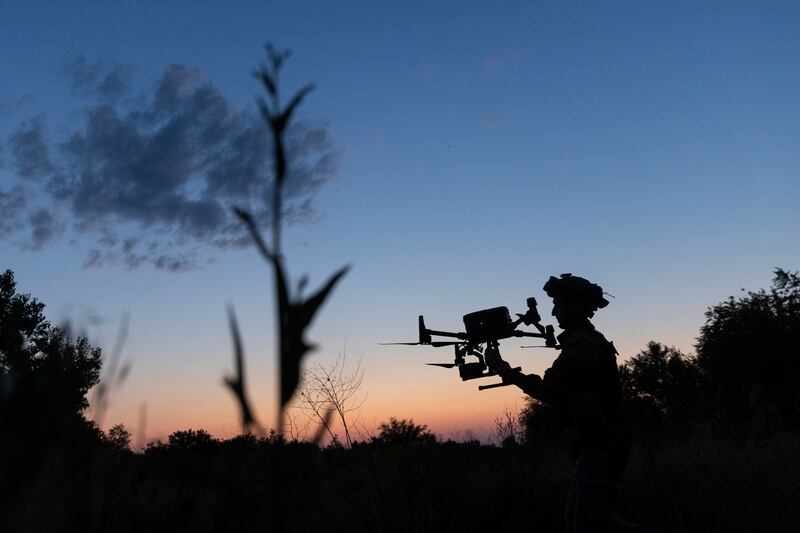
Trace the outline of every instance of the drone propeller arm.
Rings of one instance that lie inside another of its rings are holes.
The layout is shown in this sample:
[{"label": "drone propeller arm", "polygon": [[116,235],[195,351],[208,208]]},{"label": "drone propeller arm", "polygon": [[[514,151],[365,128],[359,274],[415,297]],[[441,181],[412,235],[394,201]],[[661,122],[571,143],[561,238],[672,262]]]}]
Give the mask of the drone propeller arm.
[{"label": "drone propeller arm", "polygon": [[427,334],[430,335],[440,336],[460,339],[465,340],[468,338],[466,333],[460,333],[440,331],[434,330],[426,329]]},{"label": "drone propeller arm", "polygon": [[548,336],[545,334],[528,332],[515,330],[513,333],[513,336],[518,337],[530,337],[541,338],[545,338]]},{"label": "drone propeller arm", "polygon": [[547,347],[558,348],[557,343],[553,328],[552,326],[545,327],[540,324],[536,324],[537,328],[539,328],[540,333],[534,333],[523,331],[515,330],[512,332],[512,336],[519,337],[525,337],[540,338],[544,339]]}]

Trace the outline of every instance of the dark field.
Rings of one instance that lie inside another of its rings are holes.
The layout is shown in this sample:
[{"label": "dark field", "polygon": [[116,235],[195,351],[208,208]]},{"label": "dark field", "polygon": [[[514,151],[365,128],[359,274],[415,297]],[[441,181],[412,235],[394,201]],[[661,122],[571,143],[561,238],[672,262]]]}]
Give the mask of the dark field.
[{"label": "dark field", "polygon": [[[48,453],[38,472],[7,497],[3,531],[229,531],[233,530],[340,531],[457,531],[502,530],[563,531],[562,512],[571,457],[567,446],[545,441],[534,445],[498,447],[453,442],[394,446],[376,443],[320,449],[307,443],[280,444],[247,436],[224,441],[196,438],[148,448],[145,453],[136,454],[104,444],[76,447],[54,446]],[[656,531],[733,532],[800,531],[800,439],[795,432],[736,438],[697,430],[688,436],[646,446],[637,442],[631,454],[618,507],[620,516],[652,527]]]}]

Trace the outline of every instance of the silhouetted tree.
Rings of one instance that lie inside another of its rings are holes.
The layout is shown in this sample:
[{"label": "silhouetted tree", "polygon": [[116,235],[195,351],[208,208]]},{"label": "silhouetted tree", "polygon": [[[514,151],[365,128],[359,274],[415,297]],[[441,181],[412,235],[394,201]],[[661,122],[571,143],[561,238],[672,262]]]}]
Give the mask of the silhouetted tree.
[{"label": "silhouetted tree", "polygon": [[71,339],[62,328],[51,326],[43,314],[44,305],[27,294],[17,294],[13,272],[8,270],[0,276],[0,413],[28,418],[51,416],[58,414],[80,414],[88,405],[85,393],[98,382],[101,363],[101,350],[91,346],[85,338]]},{"label": "silhouetted tree", "polygon": [[36,343],[46,338],[50,327],[43,314],[44,305],[28,294],[16,294],[16,284],[12,270],[6,270],[0,277],[0,370],[5,373],[14,372],[20,372],[31,367],[37,351]]},{"label": "silhouetted tree", "polygon": [[702,377],[696,359],[684,354],[674,347],[666,346],[651,340],[645,349],[620,366],[619,372],[624,398],[627,402],[640,403],[655,409],[666,418],[673,421],[687,419],[699,408],[698,403],[701,397]]},{"label": "silhouetted tree", "polygon": [[173,432],[168,438],[168,445],[171,450],[194,451],[198,451],[205,450],[211,447],[216,441],[209,433],[202,429],[198,430],[189,429]]},{"label": "silhouetted tree", "polygon": [[379,435],[371,440],[375,443],[394,445],[431,444],[436,442],[436,436],[431,432],[426,425],[415,424],[412,419],[397,419],[391,416],[390,420],[379,425]]},{"label": "silhouetted tree", "polygon": [[3,505],[14,506],[14,498],[24,492],[26,486],[35,481],[46,457],[57,457],[60,461],[50,464],[51,471],[59,471],[62,479],[71,479],[81,472],[81,465],[87,453],[103,442],[103,435],[97,426],[84,420],[83,411],[87,406],[86,393],[98,381],[101,362],[101,350],[91,346],[85,338],[72,339],[63,329],[51,326],[43,315],[44,305],[29,295],[17,293],[13,272],[7,270],[0,277],[0,434],[0,518],[6,513]]},{"label": "silhouetted tree", "polygon": [[800,374],[800,278],[799,273],[776,269],[770,290],[759,290],[738,298],[732,297],[708,309],[697,343],[698,363],[717,396],[720,414],[735,419],[749,418],[763,410],[765,405],[773,407],[783,416],[797,417],[800,406],[800,389],[797,385]]},{"label": "silhouetted tree", "polygon": [[113,448],[121,450],[130,450],[131,434],[125,427],[123,424],[118,424],[109,429],[105,439]]}]

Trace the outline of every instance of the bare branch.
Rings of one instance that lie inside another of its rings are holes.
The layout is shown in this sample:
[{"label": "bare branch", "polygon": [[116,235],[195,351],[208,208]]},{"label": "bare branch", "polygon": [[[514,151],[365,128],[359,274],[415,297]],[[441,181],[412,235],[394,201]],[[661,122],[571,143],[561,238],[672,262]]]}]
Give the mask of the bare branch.
[{"label": "bare branch", "polygon": [[[308,413],[308,417],[320,423],[322,413],[331,409],[341,424],[344,434],[344,445],[351,448],[353,441],[354,425],[358,419],[357,413],[366,401],[366,394],[361,394],[364,373],[363,364],[363,353],[357,358],[353,368],[348,368],[348,360],[346,350],[339,353],[336,360],[329,365],[315,364],[303,372],[303,379],[299,388],[300,392],[295,405],[299,409]],[[363,423],[361,428],[355,430],[360,438],[366,433]],[[328,433],[333,436],[332,431]]]}]

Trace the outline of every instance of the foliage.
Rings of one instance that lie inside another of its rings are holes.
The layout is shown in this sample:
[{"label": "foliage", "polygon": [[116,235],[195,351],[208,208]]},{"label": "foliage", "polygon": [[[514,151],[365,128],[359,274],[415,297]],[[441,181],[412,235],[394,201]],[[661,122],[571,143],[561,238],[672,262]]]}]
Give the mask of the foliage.
[{"label": "foliage", "polygon": [[13,271],[7,270],[0,277],[0,371],[6,373],[10,372],[21,373],[31,368],[38,352],[37,343],[42,342],[46,339],[51,328],[43,314],[44,304],[26,294],[17,294]]},{"label": "foliage", "polygon": [[0,278],[0,394],[0,400],[13,403],[16,411],[25,410],[28,416],[42,415],[44,411],[80,414],[88,405],[85,393],[98,382],[101,363],[101,350],[91,346],[85,338],[71,339],[62,328],[52,327],[43,315],[44,305],[27,294],[17,294],[13,272],[7,270]]},{"label": "foliage", "polygon": [[379,424],[379,436],[371,438],[374,443],[393,445],[413,445],[432,444],[436,442],[436,436],[431,432],[426,425],[415,424],[412,419],[397,419],[391,416],[390,421]]},{"label": "foliage", "polygon": [[629,402],[641,402],[653,408],[670,419],[686,419],[697,409],[701,394],[701,374],[695,358],[685,355],[676,348],[663,345],[651,340],[645,349],[620,366],[619,372],[624,399]]},{"label": "foliage", "polygon": [[118,424],[110,428],[106,436],[106,442],[110,444],[113,448],[121,450],[130,450],[131,437],[131,433],[127,430],[123,424]]},{"label": "foliage", "polygon": [[208,432],[202,429],[198,430],[189,429],[174,432],[168,436],[168,446],[173,449],[188,451],[193,450],[201,450],[206,449],[213,445],[216,441]]},{"label": "foliage", "polygon": [[716,395],[721,415],[737,419],[752,416],[765,403],[773,404],[783,416],[797,416],[800,409],[800,389],[796,386],[800,378],[800,278],[799,273],[776,269],[770,290],[759,290],[738,298],[733,297],[707,310],[705,323],[701,329],[697,344],[697,361]]}]

